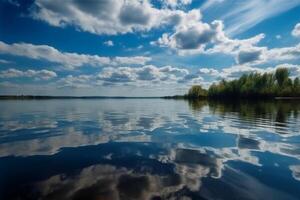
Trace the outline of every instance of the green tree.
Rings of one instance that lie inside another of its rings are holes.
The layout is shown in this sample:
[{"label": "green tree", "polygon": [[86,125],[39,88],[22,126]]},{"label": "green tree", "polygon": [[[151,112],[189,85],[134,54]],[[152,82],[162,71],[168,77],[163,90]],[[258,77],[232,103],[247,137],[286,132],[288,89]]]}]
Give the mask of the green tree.
[{"label": "green tree", "polygon": [[284,83],[288,80],[289,72],[287,68],[278,68],[275,73],[275,75],[277,82],[280,87],[282,87]]},{"label": "green tree", "polygon": [[300,96],[300,80],[298,77],[294,79],[293,88],[293,92],[294,96]]},{"label": "green tree", "polygon": [[197,98],[206,97],[207,95],[207,90],[203,89],[200,85],[195,85],[191,87],[188,92],[187,96],[190,98]]},{"label": "green tree", "polygon": [[[293,81],[289,77],[289,72],[287,68],[278,68],[275,73],[266,73],[262,74],[258,73],[243,74],[239,79],[228,81],[222,80],[218,83],[214,83],[209,87],[208,92],[208,97],[213,98],[258,98],[285,97],[300,96],[300,81],[298,77]],[[202,86],[193,86],[189,91],[188,96],[193,98],[197,98],[200,96],[206,96],[207,92],[200,87]]]},{"label": "green tree", "polygon": [[294,84],[294,88],[299,88],[300,86],[300,81],[298,77],[296,79],[295,77]]}]

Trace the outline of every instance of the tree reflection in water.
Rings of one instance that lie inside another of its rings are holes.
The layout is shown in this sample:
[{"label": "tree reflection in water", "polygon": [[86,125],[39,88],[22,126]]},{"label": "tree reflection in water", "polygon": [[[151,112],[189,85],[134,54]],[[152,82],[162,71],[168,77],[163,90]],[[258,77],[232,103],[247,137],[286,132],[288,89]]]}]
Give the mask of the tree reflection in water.
[{"label": "tree reflection in water", "polygon": [[235,102],[166,100],[162,99],[153,99],[143,100],[68,101],[28,101],[24,102],[10,101],[1,103],[0,124],[0,199],[58,200],[63,199],[71,200],[84,199],[132,200],[143,199],[149,200],[162,199],[247,199],[251,200],[262,199],[293,200],[299,199],[300,171],[299,103],[293,101]]},{"label": "tree reflection in water", "polygon": [[208,106],[210,111],[215,114],[225,117],[229,116],[230,117],[237,116],[241,122],[247,123],[251,125],[266,126],[274,126],[277,133],[284,134],[286,133],[284,128],[288,126],[291,121],[293,124],[293,120],[298,120],[298,113],[300,110],[300,101],[294,100],[287,100],[253,101],[239,101],[231,102],[233,101],[199,100],[199,101],[192,100],[188,101],[190,108],[194,111],[202,111],[203,107]]}]

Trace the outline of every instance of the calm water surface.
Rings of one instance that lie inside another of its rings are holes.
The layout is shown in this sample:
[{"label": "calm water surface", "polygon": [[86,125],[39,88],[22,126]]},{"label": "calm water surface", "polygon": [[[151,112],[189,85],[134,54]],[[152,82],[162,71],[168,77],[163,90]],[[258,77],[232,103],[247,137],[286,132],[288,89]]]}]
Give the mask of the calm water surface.
[{"label": "calm water surface", "polygon": [[194,199],[225,199],[232,200],[273,199],[287,200],[300,199],[300,103],[288,101],[281,102],[239,103],[195,102],[157,99],[105,99],[101,100],[76,100],[0,101],[0,200],[21,199],[61,200],[66,199],[82,200],[177,199],[183,200]]}]

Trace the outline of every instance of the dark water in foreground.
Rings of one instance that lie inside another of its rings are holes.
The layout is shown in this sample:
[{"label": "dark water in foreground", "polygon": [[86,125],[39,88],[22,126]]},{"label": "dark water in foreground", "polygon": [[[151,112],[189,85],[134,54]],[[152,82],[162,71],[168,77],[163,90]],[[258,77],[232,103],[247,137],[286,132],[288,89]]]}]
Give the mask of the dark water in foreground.
[{"label": "dark water in foreground", "polygon": [[62,100],[20,101],[0,101],[0,200],[21,199],[49,199],[53,200],[68,199],[96,200],[159,199],[227,199],[231,200],[238,199],[276,199],[285,200],[300,199],[300,103],[288,101],[280,102],[240,103],[193,102],[157,99],[108,99],[104,100]]}]

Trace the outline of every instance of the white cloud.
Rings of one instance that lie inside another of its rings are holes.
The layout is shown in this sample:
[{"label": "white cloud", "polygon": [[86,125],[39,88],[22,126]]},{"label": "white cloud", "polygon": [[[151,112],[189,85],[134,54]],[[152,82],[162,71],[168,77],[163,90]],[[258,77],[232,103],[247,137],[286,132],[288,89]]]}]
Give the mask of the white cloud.
[{"label": "white cloud", "polygon": [[114,46],[114,45],[113,41],[109,40],[107,42],[106,40],[103,44],[107,46]]},{"label": "white cloud", "polygon": [[136,70],[133,68],[127,67],[123,67],[121,68],[106,68],[98,75],[98,79],[107,83],[112,84],[127,83],[135,81],[137,79],[136,76]]},{"label": "white cloud", "polygon": [[192,50],[203,51],[203,50],[207,44],[213,42],[216,36],[217,26],[212,28],[210,25],[201,21],[201,15],[200,10],[195,9],[188,12],[184,18],[176,25],[174,29],[174,33],[164,33],[161,38],[160,38],[155,42],[150,43],[155,44],[164,47],[169,47],[178,51],[188,51]]},{"label": "white cloud", "polygon": [[205,4],[204,2],[202,6],[201,5],[201,10],[203,10],[203,11],[213,7],[214,6],[218,4],[220,4],[226,0],[206,0]]},{"label": "white cloud", "polygon": [[58,76],[57,75],[55,72],[43,69],[44,70],[30,70],[22,71],[12,68],[6,70],[0,71],[0,78],[13,78],[26,77],[33,78],[36,80],[49,80],[54,78]]},{"label": "white cloud", "polygon": [[218,70],[217,69],[209,68],[204,68],[199,70],[201,75],[206,78],[212,78],[216,80],[225,79],[229,80],[236,79],[240,77],[244,74],[255,73],[272,73],[276,71],[276,69],[281,68],[283,67],[289,69],[291,78],[300,77],[300,67],[299,65],[285,64],[280,64],[273,67],[269,67],[263,68],[259,67],[255,67],[248,65],[236,65]]},{"label": "white cloud", "polygon": [[300,59],[300,44],[296,44],[295,46],[292,46],[277,48],[268,49],[268,47],[260,47],[255,45],[260,41],[260,40],[264,38],[264,34],[253,37],[252,39],[249,39],[253,41],[248,41],[243,44],[242,45],[241,43],[239,47],[234,47],[234,45],[224,45],[224,49],[223,47],[219,48],[218,46],[213,48],[212,50],[208,50],[206,51],[211,53],[220,52],[227,53],[231,52],[235,57],[236,55],[236,60],[238,64],[259,64],[271,62],[276,62],[294,60]]},{"label": "white cloud", "polygon": [[134,56],[132,57],[114,57],[112,60],[111,64],[114,65],[120,65],[118,64],[127,65],[143,65],[147,63],[152,60],[150,57],[138,56]]},{"label": "white cloud", "polygon": [[109,58],[96,55],[91,55],[72,53],[61,52],[53,47],[46,45],[37,45],[26,43],[21,43],[7,44],[0,41],[0,54],[7,54],[26,57],[34,59],[42,60],[46,60],[51,62],[63,64],[64,66],[72,68],[75,67],[79,67],[86,64],[93,66],[101,65],[105,64],[109,64],[110,60]]},{"label": "white cloud", "polygon": [[263,73],[265,71],[261,68],[253,67],[245,65],[235,65],[237,66],[228,67],[230,68],[225,68],[220,71],[220,78],[225,79],[235,79],[240,77],[244,74],[255,73],[255,72],[259,73]]},{"label": "white cloud", "polygon": [[[51,25],[59,27],[64,27],[68,25],[74,26],[79,29],[88,32],[101,35],[102,34],[106,34],[111,35],[128,33],[138,31],[147,31],[151,29],[159,27],[165,24],[171,24],[177,21],[173,19],[179,19],[184,13],[183,11],[166,9],[166,8],[161,9],[155,8],[148,0],[113,0],[91,1],[88,3],[82,0],[61,1],[59,0],[35,0],[35,7],[32,11],[33,18],[45,21]],[[178,4],[187,4],[191,2],[190,0],[177,0],[176,2],[173,0],[168,2],[173,2],[172,5]]]},{"label": "white cloud", "polygon": [[181,28],[183,29],[178,30],[173,34],[169,36],[167,35],[163,35],[163,39],[162,37],[158,42],[162,45],[169,46],[173,48],[182,49],[199,49],[203,48],[204,45],[212,41],[212,40],[214,36],[211,31],[209,26],[206,24],[202,24],[202,23],[197,26],[185,27]]},{"label": "white cloud", "polygon": [[94,79],[94,76],[90,75],[81,75],[77,76],[69,75],[65,77],[60,79],[57,83],[58,83],[58,88],[62,88],[66,87],[73,88],[88,88],[94,86],[91,81]]},{"label": "white cloud", "polygon": [[292,33],[291,34],[295,37],[300,37],[300,23],[297,23],[292,31]]},{"label": "white cloud", "polygon": [[107,65],[125,65],[123,64],[143,65],[152,59],[151,58],[142,56],[124,57],[106,57],[97,55],[81,54],[76,53],[62,52],[58,50],[53,47],[46,45],[37,45],[26,43],[18,43],[8,44],[0,41],[0,54],[7,54],[26,57],[28,58],[40,60],[45,60],[50,62],[62,64],[66,68],[72,69],[77,67],[81,67],[85,65],[95,67]]},{"label": "white cloud", "polygon": [[153,65],[148,65],[138,68],[121,67],[117,68],[106,68],[99,74],[97,78],[107,84],[129,83],[132,82],[141,82],[160,83],[164,82],[164,83],[177,81],[179,78],[184,76],[189,73],[186,69],[175,68],[175,67],[170,66],[160,67],[160,68]]},{"label": "white cloud", "polygon": [[288,60],[299,59],[300,57],[300,44],[295,45],[297,46],[285,47],[281,48],[277,48],[269,49],[269,50],[265,52],[266,60],[280,60],[278,61],[284,60]]},{"label": "white cloud", "polygon": [[208,75],[214,76],[218,76],[219,74],[218,70],[210,68],[201,68],[200,70],[199,68],[199,73],[205,75],[210,74]]},{"label": "white cloud", "polygon": [[138,87],[141,86],[146,86],[150,84],[164,84],[175,83],[188,74],[190,74],[188,70],[182,68],[178,68],[170,66],[159,67],[152,65],[146,65],[141,67],[136,68],[132,67],[111,67],[103,68],[101,72],[97,74],[93,75],[81,75],[77,76],[69,75],[67,77],[61,78],[58,82],[59,87],[67,87],[76,88],[91,87],[101,85],[114,85],[118,86],[123,85],[133,85]]},{"label": "white cloud", "polygon": [[241,51],[245,50],[246,51],[250,49],[251,48],[257,48],[256,45],[266,36],[263,34],[259,34],[255,36],[245,39],[232,39],[226,36],[226,35],[223,30],[223,23],[220,21],[217,22],[219,29],[218,27],[217,41],[216,41],[214,46],[208,49],[207,49],[205,53],[220,53],[232,55],[236,55]]},{"label": "white cloud", "polygon": [[[254,50],[259,52],[264,50],[264,48],[255,46],[266,36],[263,34],[259,34],[253,37],[245,39],[232,39],[226,36],[224,30],[224,26],[222,21],[214,21],[210,24],[205,23],[201,22],[201,16],[199,10],[194,10],[189,12],[190,16],[192,16],[188,22],[184,21],[176,26],[174,34],[165,33],[155,42],[150,43],[155,44],[164,47],[168,47],[177,51],[180,55],[191,54],[198,54],[202,53],[208,54],[219,53],[233,55],[237,56],[239,53],[242,55],[241,59],[236,59],[245,62],[248,60],[251,61],[255,58],[250,59],[249,55],[244,59],[245,54],[248,52],[248,54],[252,53],[253,55]],[[258,55],[255,57],[260,58],[260,56]]]},{"label": "white cloud", "polygon": [[172,9],[186,5],[188,5],[192,3],[192,0],[162,0],[163,5],[167,7],[174,8]]},{"label": "white cloud", "polygon": [[206,0],[201,7],[201,11],[205,14],[211,15],[209,14],[213,13],[216,18],[223,21],[226,25],[225,31],[228,35],[232,36],[237,35],[244,32],[262,22],[294,8],[300,5],[300,0],[292,0],[288,1],[284,0],[249,0],[245,1],[227,0]]},{"label": "white cloud", "polygon": [[242,50],[238,52],[237,58],[237,62],[238,64],[253,63],[261,61],[263,58],[262,59],[263,53],[263,49],[261,48],[250,48],[246,50]]},{"label": "white cloud", "polygon": [[[207,88],[213,83],[222,79],[231,80],[239,78],[244,74],[255,73],[266,73],[274,72],[278,68],[284,67],[289,69],[291,78],[300,77],[300,65],[285,64],[281,64],[274,67],[254,67],[248,64],[236,65],[230,67],[226,67],[222,69],[210,68],[202,67],[198,70],[194,71],[186,70],[188,69],[170,66],[158,67],[154,65],[145,65],[141,67],[107,67],[102,69],[100,73],[94,74],[69,75],[61,78],[56,82],[58,88],[62,88],[66,87],[73,88],[91,88],[99,86],[123,86],[144,87],[148,87],[157,85],[164,86],[172,84],[186,87],[195,84],[200,84],[206,88]],[[12,70],[5,72],[5,77],[17,77],[24,76],[24,72]],[[0,76],[4,77],[3,72]],[[26,73],[28,77],[29,72]]]},{"label": "white cloud", "polygon": [[228,26],[225,32],[231,35],[236,35],[249,29],[269,18],[273,17],[289,10],[299,5],[300,5],[300,0],[288,0],[290,1],[282,0],[259,0],[239,1],[235,1],[229,0],[231,1],[226,1],[230,7],[229,13],[226,9],[226,11],[221,19],[225,21]]},{"label": "white cloud", "polygon": [[179,23],[175,28],[174,34],[164,33],[156,42],[152,42],[152,44],[170,48],[176,51],[179,55],[194,54],[217,54],[219,53],[234,56],[237,64],[257,64],[290,60],[295,60],[300,58],[300,43],[295,46],[269,49],[265,46],[258,46],[258,43],[265,38],[265,34],[261,34],[245,39],[232,39],[227,36],[224,31],[224,26],[222,21],[214,21],[210,24],[201,22],[201,16],[193,14],[194,17],[187,23]]}]

